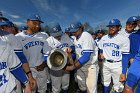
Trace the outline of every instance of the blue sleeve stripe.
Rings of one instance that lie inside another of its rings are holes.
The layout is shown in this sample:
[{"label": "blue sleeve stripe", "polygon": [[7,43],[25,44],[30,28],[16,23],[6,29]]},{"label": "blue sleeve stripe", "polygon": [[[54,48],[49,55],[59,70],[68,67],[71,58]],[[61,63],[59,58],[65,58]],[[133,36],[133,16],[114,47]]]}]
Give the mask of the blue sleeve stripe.
[{"label": "blue sleeve stripe", "polygon": [[21,49],[14,49],[14,51],[24,51]]},{"label": "blue sleeve stripe", "polygon": [[130,54],[130,52],[124,52],[121,54]]},{"label": "blue sleeve stripe", "polygon": [[10,68],[10,71],[12,71],[18,68],[22,65],[21,61],[16,67]]},{"label": "blue sleeve stripe", "polygon": [[94,52],[94,50],[84,50],[81,52]]},{"label": "blue sleeve stripe", "polygon": [[50,56],[47,54],[43,55],[46,56]]}]

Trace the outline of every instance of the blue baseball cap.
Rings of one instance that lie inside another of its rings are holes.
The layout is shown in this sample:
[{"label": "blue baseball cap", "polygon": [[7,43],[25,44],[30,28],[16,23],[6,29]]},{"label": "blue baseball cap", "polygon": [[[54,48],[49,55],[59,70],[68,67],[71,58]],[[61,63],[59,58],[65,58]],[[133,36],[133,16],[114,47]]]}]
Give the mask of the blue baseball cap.
[{"label": "blue baseball cap", "polygon": [[65,29],[65,32],[70,32],[70,28],[69,27]]},{"label": "blue baseball cap", "polygon": [[112,19],[111,21],[110,19],[109,25],[108,23],[107,27],[116,26],[121,26],[121,24],[119,20],[117,19]]},{"label": "blue baseball cap", "polygon": [[70,32],[77,32],[82,25],[81,22],[77,21],[78,22],[74,22],[70,24]]},{"label": "blue baseball cap", "polygon": [[41,19],[41,17],[37,14],[32,14],[32,16],[31,14],[27,20],[38,21],[42,23],[44,23]]},{"label": "blue baseball cap", "polygon": [[5,25],[13,27],[16,26],[10,21],[6,21],[2,20],[1,22],[0,20],[0,26],[4,26]]},{"label": "blue baseball cap", "polygon": [[100,33],[104,34],[105,33],[104,30],[99,30],[95,33]]},{"label": "blue baseball cap", "polygon": [[8,19],[7,18],[3,16],[2,12],[0,12],[0,18],[3,20],[8,21]]},{"label": "blue baseball cap", "polygon": [[138,16],[132,16],[130,17],[129,17],[126,23],[136,22],[138,20],[137,17]]},{"label": "blue baseball cap", "polygon": [[49,30],[48,28],[48,32],[49,32],[51,36],[55,37],[62,36],[63,33],[61,27],[59,23],[58,23],[52,22],[54,23],[50,23],[48,26]]}]

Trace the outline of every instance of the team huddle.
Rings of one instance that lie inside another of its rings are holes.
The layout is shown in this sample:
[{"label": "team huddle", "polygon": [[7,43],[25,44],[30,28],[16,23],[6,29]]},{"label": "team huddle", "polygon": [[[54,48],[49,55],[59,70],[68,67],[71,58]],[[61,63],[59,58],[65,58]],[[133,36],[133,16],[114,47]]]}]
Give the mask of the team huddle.
[{"label": "team huddle", "polygon": [[[79,90],[78,93],[98,93],[97,90],[98,82],[102,82],[101,83],[103,87],[102,89],[103,93],[110,93],[113,89],[113,93],[140,93],[140,71],[140,49],[140,16],[131,16],[126,22],[126,26],[123,30],[120,20],[116,19],[111,19],[107,25],[108,29],[108,33],[106,33],[102,30],[99,30],[95,33],[91,33],[84,31],[84,27],[81,22],[77,21],[70,23],[69,27],[66,28],[65,31],[62,31],[60,24],[55,22],[48,24],[47,32],[42,31],[41,26],[43,22],[38,14],[30,15],[27,19],[27,27],[23,27],[17,28],[11,21],[0,14],[0,69],[0,93],[49,93],[47,92],[50,88],[51,93],[69,93],[69,88],[70,82],[75,82]],[[65,67],[59,70],[51,69],[48,65],[48,60],[50,52],[55,49],[59,49],[65,52],[68,59],[72,59],[70,63],[66,62],[67,63]],[[72,81],[70,73],[73,72],[74,81]],[[101,77],[101,79],[98,78]]]}]

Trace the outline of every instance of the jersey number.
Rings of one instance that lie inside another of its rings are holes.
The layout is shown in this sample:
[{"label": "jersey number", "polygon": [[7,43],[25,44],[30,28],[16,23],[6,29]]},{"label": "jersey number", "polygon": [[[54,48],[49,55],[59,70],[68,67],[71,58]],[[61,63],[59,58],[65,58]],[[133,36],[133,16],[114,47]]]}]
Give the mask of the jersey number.
[{"label": "jersey number", "polygon": [[112,56],[119,56],[119,51],[112,50]]}]

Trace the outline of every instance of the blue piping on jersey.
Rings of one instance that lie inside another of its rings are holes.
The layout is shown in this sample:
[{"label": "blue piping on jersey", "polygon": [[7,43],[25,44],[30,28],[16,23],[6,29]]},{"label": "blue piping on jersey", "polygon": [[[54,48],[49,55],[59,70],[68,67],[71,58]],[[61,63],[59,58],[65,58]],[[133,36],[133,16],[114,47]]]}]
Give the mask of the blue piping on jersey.
[{"label": "blue piping on jersey", "polygon": [[14,70],[20,67],[21,67],[22,63],[20,62],[16,67],[10,68],[10,71]]},{"label": "blue piping on jersey", "polygon": [[83,52],[83,54],[78,60],[78,62],[82,65],[83,65],[89,61],[90,60],[91,52]]},{"label": "blue piping on jersey", "polygon": [[93,50],[83,50],[81,53],[83,56],[84,52],[88,52],[93,53],[95,51]]}]

